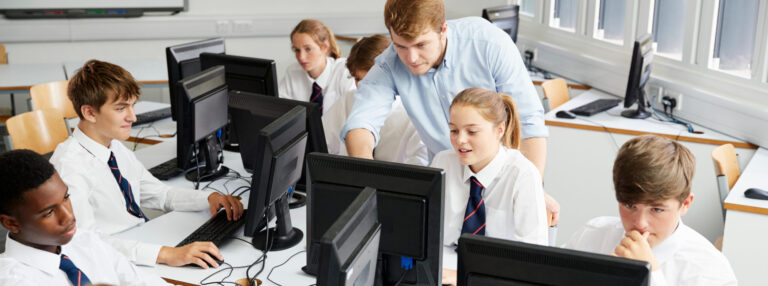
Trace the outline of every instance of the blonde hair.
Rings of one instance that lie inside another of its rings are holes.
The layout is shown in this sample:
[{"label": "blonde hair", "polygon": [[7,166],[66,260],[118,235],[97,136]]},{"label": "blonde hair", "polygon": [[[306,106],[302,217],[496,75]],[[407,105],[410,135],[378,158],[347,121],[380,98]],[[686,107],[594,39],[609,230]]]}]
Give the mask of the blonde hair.
[{"label": "blonde hair", "polygon": [[320,47],[327,41],[329,49],[327,55],[336,59],[342,57],[342,53],[338,47],[335,36],[328,27],[324,25],[321,21],[313,19],[304,19],[294,28],[290,35],[291,40],[296,33],[303,33],[309,35]]},{"label": "blonde hair", "polygon": [[513,149],[518,149],[521,141],[520,122],[518,116],[516,105],[510,96],[493,91],[481,88],[469,88],[460,92],[452,101],[451,108],[458,105],[473,107],[485,119],[497,126],[501,123],[506,127],[502,138],[502,143],[505,147]]},{"label": "blonde hair", "polygon": [[439,33],[441,31],[446,18],[443,0],[389,0],[385,3],[384,14],[385,26],[392,32],[408,40],[412,40],[416,38],[429,28]]},{"label": "blonde hair", "polygon": [[689,196],[695,169],[695,158],[688,149],[679,143],[659,136],[651,135],[645,135],[636,137],[626,142],[620,149],[613,167],[613,178],[617,201],[621,203],[652,203],[662,201],[671,198],[675,198],[681,203]]},{"label": "blonde hair", "polygon": [[379,34],[374,34],[374,35],[362,38],[358,42],[354,44],[346,61],[346,65],[351,74],[357,71],[368,71],[374,64],[374,59],[390,45],[390,40],[386,36]]}]

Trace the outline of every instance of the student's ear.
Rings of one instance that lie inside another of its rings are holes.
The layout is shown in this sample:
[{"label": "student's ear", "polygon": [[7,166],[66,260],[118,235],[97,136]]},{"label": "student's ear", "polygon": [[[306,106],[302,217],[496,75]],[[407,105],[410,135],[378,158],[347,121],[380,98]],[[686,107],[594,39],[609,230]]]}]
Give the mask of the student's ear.
[{"label": "student's ear", "polygon": [[440,33],[440,34],[444,36],[445,35],[446,35],[448,24],[447,26],[447,22],[444,22],[441,28]]},{"label": "student's ear", "polygon": [[506,126],[502,123],[498,125],[497,132],[497,138],[498,140],[502,140],[503,138]]},{"label": "student's ear", "polygon": [[694,198],[694,194],[691,192],[687,198],[681,203],[680,214],[681,216],[685,214],[691,205]]},{"label": "student's ear", "polygon": [[13,217],[9,215],[4,214],[0,214],[0,224],[10,232],[13,233],[18,233],[20,229],[20,226],[17,220]]},{"label": "student's ear", "polygon": [[83,116],[84,120],[89,121],[87,122],[95,123],[96,119],[96,115],[98,114],[98,110],[92,106],[88,105],[82,105],[81,108],[81,112]]}]

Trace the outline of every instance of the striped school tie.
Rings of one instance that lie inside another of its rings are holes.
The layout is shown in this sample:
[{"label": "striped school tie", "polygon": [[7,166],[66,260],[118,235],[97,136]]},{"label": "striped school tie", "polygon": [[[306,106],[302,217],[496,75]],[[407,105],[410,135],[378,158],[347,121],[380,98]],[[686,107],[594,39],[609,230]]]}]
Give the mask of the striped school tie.
[{"label": "striped school tie", "polygon": [[480,184],[474,176],[470,178],[470,195],[468,201],[461,233],[467,233],[479,235],[485,235],[486,215],[484,201],[482,197],[482,191],[484,187]]},{"label": "striped school tie", "polygon": [[126,209],[130,214],[139,218],[143,218],[146,222],[148,220],[141,210],[137,203],[134,199],[131,186],[127,179],[122,177],[119,169],[113,152],[112,152],[109,159],[108,163],[109,167],[115,178],[120,188],[126,203]]},{"label": "striped school tie", "polygon": [[323,97],[322,88],[315,82],[314,81],[312,92],[310,98],[310,102],[318,104],[320,110],[323,110]]},{"label": "striped school tie", "polygon": [[91,283],[89,279],[71,260],[68,256],[62,254],[61,256],[59,269],[65,272],[72,285],[79,286],[90,285]]}]

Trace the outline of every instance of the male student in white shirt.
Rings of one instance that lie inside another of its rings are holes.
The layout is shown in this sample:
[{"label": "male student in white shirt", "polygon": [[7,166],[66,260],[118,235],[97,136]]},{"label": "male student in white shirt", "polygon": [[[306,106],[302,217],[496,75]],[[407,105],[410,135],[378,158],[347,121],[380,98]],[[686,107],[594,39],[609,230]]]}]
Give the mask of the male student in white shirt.
[{"label": "male student in white shirt", "polygon": [[0,255],[0,285],[87,285],[101,283],[116,285],[168,285],[160,277],[148,272],[141,272],[123,255],[106,243],[96,234],[87,230],[78,230],[73,212],[67,187],[46,159],[30,150],[13,150],[0,155],[0,180],[4,185],[0,190],[0,222],[9,232],[6,244],[6,252]]},{"label": "male student in white shirt", "polygon": [[209,208],[213,215],[222,207],[226,210],[228,219],[239,219],[243,210],[242,204],[237,198],[213,192],[175,188],[166,185],[150,174],[134,154],[119,141],[129,139],[132,124],[136,119],[133,107],[139,96],[139,88],[132,76],[124,69],[116,65],[96,60],[90,60],[69,80],[68,95],[80,118],[78,126],[70,137],[56,148],[51,160],[62,179],[69,187],[78,224],[82,228],[93,228],[102,234],[103,238],[137,264],[152,265],[159,263],[176,266],[193,263],[208,269],[208,264],[219,267],[212,257],[223,259],[215,245],[210,242],[196,242],[179,248],[119,239],[111,235],[145,222],[146,218],[141,211],[141,206],[165,210],[199,211]]},{"label": "male student in white shirt", "polygon": [[613,177],[616,198],[619,203],[620,218],[612,217],[598,217],[588,222],[585,227],[575,233],[564,247],[585,251],[607,254],[650,262],[652,269],[650,285],[736,285],[737,281],[728,261],[707,239],[683,223],[680,217],[686,213],[692,203],[694,196],[691,190],[691,182],[694,174],[695,160],[689,150],[679,143],[655,135],[646,135],[633,138],[624,144],[620,149],[614,164]]}]

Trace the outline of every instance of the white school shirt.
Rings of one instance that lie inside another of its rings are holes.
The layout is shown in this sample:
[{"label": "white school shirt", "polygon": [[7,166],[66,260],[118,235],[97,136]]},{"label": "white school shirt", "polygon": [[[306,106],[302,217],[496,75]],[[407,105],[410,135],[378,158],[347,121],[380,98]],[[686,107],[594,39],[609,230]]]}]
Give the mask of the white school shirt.
[{"label": "white school shirt", "polygon": [[453,149],[439,152],[433,159],[431,166],[445,170],[444,236],[444,245],[456,245],[462,228],[469,195],[470,183],[470,177],[474,176],[484,187],[482,194],[486,210],[486,219],[485,236],[544,245],[548,245],[548,229],[542,182],[538,169],[517,150],[500,146],[497,154],[488,165],[476,174],[467,166],[461,164],[456,153]]},{"label": "white school shirt", "polygon": [[323,115],[334,105],[337,100],[345,94],[356,89],[354,79],[350,74],[346,66],[346,58],[341,58],[335,59],[331,57],[327,57],[326,67],[317,79],[312,79],[306,71],[297,63],[291,64],[287,69],[285,75],[279,83],[279,97],[284,98],[308,102],[312,93],[313,87],[313,83],[317,83],[322,89],[323,99]]},{"label": "white school shirt", "polygon": [[164,210],[198,211],[207,209],[209,205],[207,199],[211,192],[176,188],[166,185],[150,174],[133,153],[117,140],[113,140],[108,148],[91,139],[77,127],[72,135],[58,146],[50,160],[64,182],[68,186],[74,214],[80,229],[93,229],[102,234],[102,238],[137,264],[146,265],[154,265],[162,245],[152,244],[112,237],[112,234],[118,233],[144,223],[144,219],[133,216],[127,212],[125,201],[119,186],[107,163],[111,152],[113,152],[122,176],[131,184],[134,199],[139,202],[139,206]]},{"label": "white school shirt", "polygon": [[59,269],[61,254],[67,255],[72,261],[89,279],[93,284],[126,285],[136,286],[143,285],[170,285],[153,273],[146,271],[141,271],[123,255],[106,243],[96,234],[87,230],[78,229],[70,242],[61,246],[60,254],[56,254],[31,247],[20,243],[8,237],[6,241],[6,252],[0,255],[0,285],[40,285],[67,286],[71,285],[65,272]]},{"label": "white school shirt", "polygon": [[[428,151],[411,122],[398,96],[392,105],[392,112],[387,118],[380,132],[381,140],[375,148],[373,156],[375,160],[403,163],[425,166],[429,164]],[[345,144],[341,140],[339,135],[354,104],[354,89],[339,99],[322,117],[325,135],[329,154],[348,155]]]},{"label": "white school shirt", "polygon": [[[653,253],[657,261],[659,269],[651,273],[651,285],[657,286],[666,285],[737,285],[737,280],[729,263],[724,255],[719,251],[704,237],[686,225],[680,220],[678,227],[671,235],[658,245],[652,248]],[[619,217],[606,217],[594,218],[572,236],[563,247],[567,248],[603,254],[613,253],[615,248],[625,236],[625,231]]]}]

